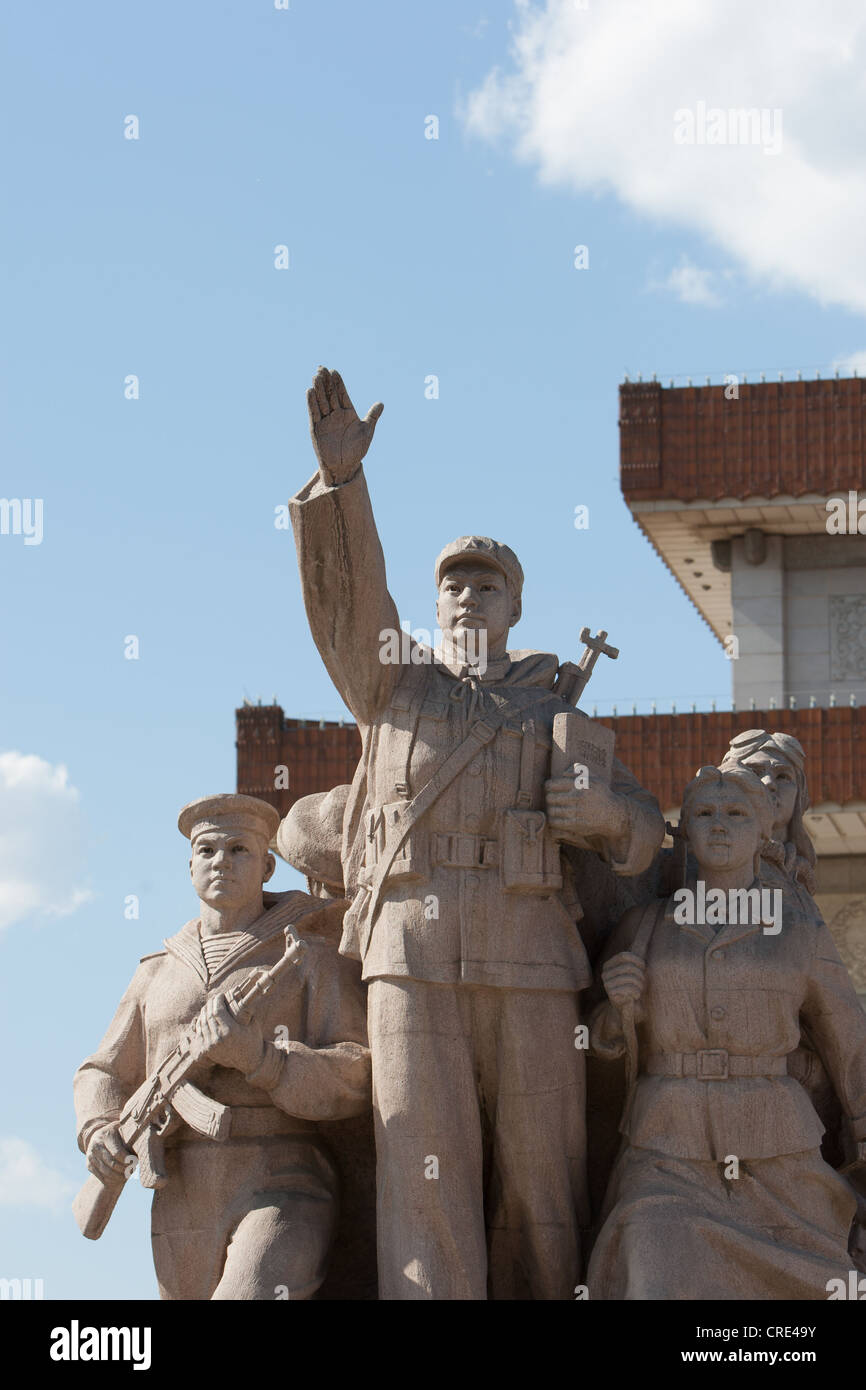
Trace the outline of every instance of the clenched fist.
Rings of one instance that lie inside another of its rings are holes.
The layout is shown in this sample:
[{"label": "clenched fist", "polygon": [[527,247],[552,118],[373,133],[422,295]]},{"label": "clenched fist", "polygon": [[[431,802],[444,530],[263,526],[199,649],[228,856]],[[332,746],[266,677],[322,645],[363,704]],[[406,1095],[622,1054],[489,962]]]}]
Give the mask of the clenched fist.
[{"label": "clenched fist", "polygon": [[635,1003],[635,1019],[639,1022],[643,1015],[640,1001],[645,988],[646,978],[646,966],[644,960],[636,954],[626,951],[613,956],[602,968],[602,981],[609,999],[614,1006],[619,1008],[628,1003]]},{"label": "clenched fist", "polygon": [[119,1135],[117,1122],[111,1122],[95,1132],[88,1145],[86,1155],[86,1163],[90,1172],[104,1180],[108,1180],[131,1176],[136,1162],[135,1154],[124,1144]]},{"label": "clenched fist", "polygon": [[588,839],[602,839],[618,858],[624,858],[629,824],[628,812],[621,798],[601,781],[576,790],[572,776],[549,779],[545,784],[546,813],[551,830],[558,839],[581,845]]},{"label": "clenched fist", "polygon": [[224,994],[220,993],[211,997],[203,1008],[194,1025],[194,1033],[200,1041],[201,1054],[214,1064],[238,1070],[245,1074],[255,1071],[261,1064],[264,1054],[264,1041],[260,1024],[253,1018],[249,1024],[238,1022],[229,1009]]}]

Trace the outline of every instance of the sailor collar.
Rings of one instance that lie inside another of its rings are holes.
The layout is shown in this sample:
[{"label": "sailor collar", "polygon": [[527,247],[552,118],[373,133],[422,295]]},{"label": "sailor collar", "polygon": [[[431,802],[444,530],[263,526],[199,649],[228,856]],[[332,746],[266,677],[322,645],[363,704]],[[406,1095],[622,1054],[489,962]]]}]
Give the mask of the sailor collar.
[{"label": "sailor collar", "polygon": [[289,891],[281,894],[263,893],[265,910],[258,919],[241,931],[238,941],[214,971],[209,975],[202,948],[199,919],[190,919],[176,934],[164,940],[166,950],[196,973],[207,988],[227,977],[244,960],[257,949],[282,933],[303,914],[309,900],[303,892]]}]

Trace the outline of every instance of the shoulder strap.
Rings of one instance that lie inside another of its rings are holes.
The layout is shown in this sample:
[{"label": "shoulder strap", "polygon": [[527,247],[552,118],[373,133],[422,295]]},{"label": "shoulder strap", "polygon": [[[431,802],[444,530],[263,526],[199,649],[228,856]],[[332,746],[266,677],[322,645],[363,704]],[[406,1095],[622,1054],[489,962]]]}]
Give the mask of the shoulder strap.
[{"label": "shoulder strap", "polygon": [[666,907],[667,899],[655,899],[645,907],[632,944],[628,949],[632,953],[639,956],[642,960],[646,960],[652,934]]},{"label": "shoulder strap", "polygon": [[410,831],[473,758],[481,748],[490,742],[507,719],[518,712],[516,707],[504,701],[489,717],[476,720],[470,728],[465,739],[449,756],[427,783],[403,809],[386,831],[386,841],[371,882],[371,898],[368,911],[367,930],[371,927],[379,907],[382,889],[395,858]]},{"label": "shoulder strap", "polygon": [[529,809],[532,801],[534,765],[535,753],[535,722],[533,718],[525,719],[522,725],[522,736],[517,803],[519,809]]},{"label": "shoulder strap", "polygon": [[[392,726],[392,751],[397,755],[395,760],[400,769],[394,784],[396,795],[402,799],[409,795],[409,770],[421,708],[427,693],[426,673],[422,667],[410,667],[406,676],[393,697],[391,706]],[[399,717],[397,710],[403,717]]]}]

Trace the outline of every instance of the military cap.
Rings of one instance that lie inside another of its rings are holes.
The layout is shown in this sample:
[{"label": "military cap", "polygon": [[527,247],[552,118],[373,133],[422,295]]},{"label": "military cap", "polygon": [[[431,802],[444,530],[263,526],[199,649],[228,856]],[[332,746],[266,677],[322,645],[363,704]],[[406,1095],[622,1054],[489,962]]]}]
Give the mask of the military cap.
[{"label": "military cap", "polygon": [[805,762],[805,752],[801,744],[794,736],[780,732],[771,733],[762,729],[750,729],[738,733],[731,741],[729,751],[726,757],[743,761],[760,751],[764,751],[781,755],[799,771],[803,771]]},{"label": "military cap", "polygon": [[517,598],[521,596],[524,579],[524,573],[516,555],[509,547],[488,537],[472,535],[461,537],[450,543],[442,550],[435,563],[435,579],[437,590],[446,570],[463,560],[470,563],[487,564],[501,571]]},{"label": "military cap", "polygon": [[245,831],[258,834],[269,844],[278,829],[280,819],[278,811],[268,803],[258,798],[236,793],[223,793],[200,798],[189,803],[182,808],[178,817],[178,827],[183,835],[192,841],[201,834],[214,831],[226,833]]}]

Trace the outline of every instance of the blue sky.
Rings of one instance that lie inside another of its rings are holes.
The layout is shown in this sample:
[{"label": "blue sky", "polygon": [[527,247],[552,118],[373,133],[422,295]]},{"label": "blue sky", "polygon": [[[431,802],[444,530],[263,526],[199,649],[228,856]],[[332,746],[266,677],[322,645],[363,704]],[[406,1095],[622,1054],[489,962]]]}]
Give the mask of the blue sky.
[{"label": "blue sky", "polygon": [[[294,0],[285,12],[264,1],[71,7],[50,0],[3,16],[3,496],[44,500],[42,544],[0,534],[0,918],[2,1054],[0,1277],[42,1277],[47,1297],[155,1297],[145,1193],[133,1182],[101,1242],[85,1243],[68,1209],[85,1167],[74,1145],[71,1073],[97,1042],[138,959],[195,913],[176,811],[193,797],[234,786],[234,711],[244,698],[278,699],[288,715],[340,718],[345,712],[307,635],[290,532],[274,527],[275,511],[313,472],[304,393],[319,362],[340,368],[357,408],[386,403],[366,468],[400,614],[415,627],[434,628],[432,561],[447,539],[476,530],[508,542],[528,574],[516,644],[576,657],[581,626],[606,627],[622,657],[597,668],[590,704],[703,706],[730,695],[730,669],[720,648],[634,525],[618,491],[617,388],[625,373],[683,377],[863,365],[866,281],[861,248],[863,22],[855,5],[768,4],[747,43],[751,10],[738,2],[716,17],[686,17],[675,0],[649,8],[618,0],[585,14],[563,4]],[[698,101],[784,109],[784,149],[676,150],[669,134],[673,110]],[[574,269],[577,244],[589,247],[589,268]],[[572,524],[579,504],[589,506],[589,530]],[[123,917],[129,894],[140,898],[139,919]],[[138,116],[139,139],[123,137],[127,116]],[[139,399],[124,398],[128,375],[139,377]],[[439,377],[439,399],[425,398],[425,378]],[[277,246],[288,246],[289,269],[274,268]],[[424,138],[427,116],[438,116],[438,140]],[[123,657],[127,637],[139,638],[138,660]],[[275,886],[298,884],[283,866]]]}]

